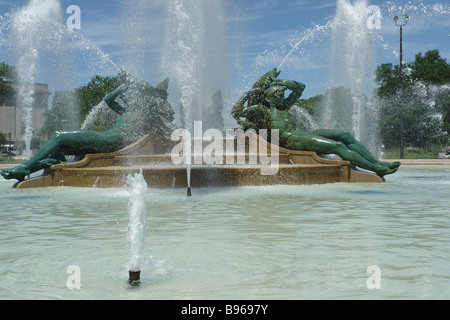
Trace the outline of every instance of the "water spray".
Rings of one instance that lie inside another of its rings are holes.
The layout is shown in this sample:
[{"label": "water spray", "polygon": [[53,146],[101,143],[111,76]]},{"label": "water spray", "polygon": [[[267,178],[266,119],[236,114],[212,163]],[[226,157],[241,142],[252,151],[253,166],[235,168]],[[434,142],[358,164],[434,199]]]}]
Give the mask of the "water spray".
[{"label": "water spray", "polygon": [[51,24],[52,22],[55,26],[60,28],[60,30],[67,30],[68,33],[76,39],[78,38],[78,39],[82,41],[80,42],[86,45],[90,48],[96,51],[97,55],[107,62],[120,73],[123,72],[123,69],[119,68],[112,60],[109,56],[109,54],[104,53],[100,48],[95,45],[88,39],[86,37],[79,33],[74,32],[72,29],[66,28],[61,28],[61,24],[54,22],[50,21]]},{"label": "water spray", "polygon": [[128,176],[128,185],[130,192],[130,198],[128,206],[128,209],[130,220],[127,231],[128,248],[130,257],[128,266],[129,274],[129,284],[134,286],[140,284],[141,269],[144,261],[144,250],[146,231],[146,216],[145,193],[147,189],[147,184],[144,178],[142,168],[139,174],[131,175]]},{"label": "water spray", "polygon": [[187,197],[191,197],[192,196],[191,189],[191,180],[192,160],[192,147],[190,139],[186,139],[186,155],[187,175]]},{"label": "water spray", "polygon": [[325,29],[329,27],[332,23],[332,21],[329,21],[328,23],[322,26],[319,26],[309,32],[298,42],[297,42],[291,50],[283,60],[277,69],[277,70],[281,70],[282,67],[295,50],[297,50],[300,45],[305,41],[311,37],[317,32]]}]

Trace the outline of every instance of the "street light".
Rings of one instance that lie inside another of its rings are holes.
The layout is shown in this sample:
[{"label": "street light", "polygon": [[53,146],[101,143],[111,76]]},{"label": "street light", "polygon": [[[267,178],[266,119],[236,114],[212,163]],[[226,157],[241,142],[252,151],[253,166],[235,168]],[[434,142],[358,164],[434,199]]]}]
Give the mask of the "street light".
[{"label": "street light", "polygon": [[400,96],[400,131],[401,129],[400,136],[400,158],[404,160],[404,139],[403,134],[404,136],[403,117],[404,117],[403,110],[403,26],[404,26],[408,23],[409,19],[409,15],[405,13],[403,21],[399,21],[399,17],[397,16],[394,17],[394,21],[396,25],[400,27],[400,91],[401,89]]}]

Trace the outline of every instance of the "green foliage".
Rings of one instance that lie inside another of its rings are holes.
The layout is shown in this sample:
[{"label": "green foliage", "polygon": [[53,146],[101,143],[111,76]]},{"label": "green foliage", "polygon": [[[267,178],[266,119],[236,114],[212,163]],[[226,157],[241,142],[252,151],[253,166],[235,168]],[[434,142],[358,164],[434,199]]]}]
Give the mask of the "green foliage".
[{"label": "green foliage", "polygon": [[315,119],[317,119],[320,115],[320,108],[325,97],[324,95],[318,95],[307,99],[299,99],[297,103],[297,105],[305,110]]},{"label": "green foliage", "polygon": [[375,92],[375,96],[381,105],[380,115],[381,119],[381,130],[382,138],[389,147],[398,147],[400,143],[400,109],[402,105],[404,117],[404,141],[406,146],[421,147],[434,144],[445,143],[450,131],[450,95],[449,91],[450,75],[450,66],[445,59],[441,57],[437,49],[423,53],[416,54],[415,61],[403,67],[403,90],[401,85],[400,72],[400,65],[383,64],[377,68],[375,81],[381,86]]},{"label": "green foliage", "polygon": [[[113,77],[104,77],[97,75],[95,75],[88,84],[76,90],[77,95],[80,103],[80,107],[81,119],[85,119],[90,114],[94,107],[98,106],[104,99],[107,94],[117,89],[120,85],[124,83],[124,79],[120,75]],[[89,129],[97,131],[103,131],[111,127],[115,120],[116,114],[106,107],[106,110],[102,110],[101,114],[93,119]]]},{"label": "green foliage", "polygon": [[88,84],[76,90],[80,103],[80,107],[81,115],[83,119],[91,112],[92,108],[96,106],[101,102],[102,102],[106,95],[111,92],[118,88],[123,82],[122,78],[120,76],[112,77],[104,77],[97,75],[95,75]]},{"label": "green foliage", "polygon": [[16,78],[16,72],[14,67],[7,64],[1,61],[0,66],[0,103],[4,101],[12,92],[12,88],[11,87],[8,83],[13,82]]},{"label": "green foliage", "polygon": [[[425,84],[442,85],[450,83],[450,66],[445,59],[441,57],[438,50],[427,51],[425,54],[420,53],[416,55],[414,62],[403,66],[403,88],[409,88],[419,81],[423,82]],[[400,72],[400,65],[395,66],[391,63],[383,64],[376,69],[375,81],[381,86],[376,90],[376,94],[380,97],[389,96],[397,93],[401,89]]]},{"label": "green foliage", "polygon": [[[121,77],[103,77],[96,74],[88,84],[72,91],[56,92],[53,97],[52,108],[46,112],[46,119],[43,127],[40,132],[40,135],[50,137],[55,131],[68,130],[76,130],[81,128],[81,123],[91,111],[96,106],[102,102],[105,96],[110,92],[116,89],[122,82]],[[114,120],[112,117],[104,117],[98,117],[90,129],[95,130],[102,131],[109,127]],[[106,114],[102,113],[103,116]]]},{"label": "green foliage", "polygon": [[[375,82],[381,86],[377,89],[376,94],[380,97],[390,96],[396,94],[400,88],[400,70],[399,66],[395,66],[391,63],[386,63],[388,64],[383,64],[377,68]],[[410,83],[410,81],[406,81],[406,83]]]},{"label": "green foliage", "polygon": [[442,127],[442,120],[438,115],[433,107],[424,102],[420,96],[413,90],[408,90],[402,99],[398,96],[382,103],[382,120],[380,125],[383,139],[389,147],[399,147],[400,141],[400,107],[402,103],[404,117],[403,121],[404,133],[403,137],[405,146],[419,147],[421,148],[435,144],[444,143],[446,139],[446,135]]},{"label": "green foliage", "polygon": [[447,89],[439,94],[439,95],[436,102],[438,107],[441,110],[443,118],[443,130],[448,133],[449,136],[450,134],[450,86],[447,85]]},{"label": "green foliage", "polygon": [[427,83],[438,85],[446,84],[450,82],[450,66],[445,59],[441,57],[438,50],[427,51],[423,56],[421,52],[417,55],[415,61],[411,65],[412,72],[411,76],[413,80],[420,80]]}]

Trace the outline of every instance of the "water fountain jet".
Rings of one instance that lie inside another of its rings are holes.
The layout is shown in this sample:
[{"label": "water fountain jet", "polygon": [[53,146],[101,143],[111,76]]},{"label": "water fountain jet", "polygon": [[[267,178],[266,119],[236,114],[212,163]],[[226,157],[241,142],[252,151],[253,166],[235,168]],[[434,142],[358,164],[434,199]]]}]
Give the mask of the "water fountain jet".
[{"label": "water fountain jet", "polygon": [[286,56],[282,61],[277,69],[278,70],[282,70],[282,68],[289,58],[299,47],[302,43],[309,39],[316,33],[319,31],[322,31],[328,28],[332,25],[332,21],[328,21],[325,25],[318,26],[315,28],[309,31],[301,40],[297,42]]},{"label": "water fountain jet", "polygon": [[191,197],[192,196],[191,187],[191,183],[192,163],[192,143],[190,139],[186,139],[186,155],[187,175],[187,197]]},{"label": "water fountain jet", "polygon": [[[204,66],[203,59],[211,57],[203,51],[210,48],[204,37],[208,24],[203,24],[206,14],[210,10],[203,2],[196,0],[185,2],[178,0],[171,0],[168,5],[169,11],[168,22],[175,34],[168,35],[166,41],[167,49],[163,58],[162,69],[174,75],[175,83],[180,87],[187,90],[182,95],[182,104],[186,106],[192,110],[194,98],[203,100],[204,92],[195,91],[209,81],[204,78],[205,70],[190,70],[192,66],[199,67]],[[69,183],[69,179],[81,179],[76,172],[85,170],[89,168],[101,168],[92,170],[103,176],[98,180],[99,176],[94,176],[91,184],[86,181],[86,175],[82,176],[84,181],[91,186],[96,182],[100,185],[117,185],[117,179],[113,180],[106,177],[116,164],[124,165],[118,170],[114,169],[115,175],[123,178],[123,174],[131,169],[123,150],[110,150],[115,154],[92,155],[86,156],[82,164],[73,164],[55,165],[50,168],[55,174],[49,176],[47,171],[44,179],[51,184],[55,183],[57,175],[63,175],[65,183]],[[242,168],[231,167],[198,169],[199,168],[183,167],[182,178],[179,168],[163,168],[170,172],[168,180],[173,187],[174,182],[183,181],[183,188],[187,179],[188,195],[191,187],[191,177],[194,187],[198,187],[200,183],[209,184],[213,178],[217,184],[232,183],[238,185],[245,181],[245,183],[263,184],[278,183],[277,178],[271,179],[244,179],[243,177],[251,171],[246,168],[233,175],[233,170]],[[161,159],[166,155],[156,153],[155,149],[148,147],[151,151],[147,153],[133,153],[130,158],[133,163],[141,161],[147,164],[146,173],[146,178],[155,177],[155,185],[164,186],[166,182],[157,171],[164,171],[151,167],[157,157]],[[351,180],[350,174],[342,173],[351,171],[350,164],[336,163],[334,169],[337,174],[335,178],[340,182]],[[301,165],[300,157],[287,150],[283,150],[283,157],[286,165]],[[281,66],[301,43],[310,37],[317,31],[322,30],[330,24],[318,27],[305,36],[293,49],[281,64]],[[137,145],[142,142],[143,149],[147,148],[147,142],[152,148],[156,145],[153,141],[149,141],[149,137],[144,137]],[[97,161],[89,162],[102,157],[113,159],[99,167]],[[227,179],[217,179],[218,173],[227,175]],[[66,169],[70,170],[76,166],[77,170],[70,171],[74,174],[69,178],[69,174]],[[204,175],[208,169],[209,176],[199,178],[198,172]],[[319,165],[324,163],[319,159],[315,159],[313,163]],[[216,70],[210,74],[218,74],[222,77],[221,73]],[[294,179],[288,183],[296,183],[300,180]],[[192,118],[185,123],[190,126]],[[5,172],[6,176],[15,170]],[[19,188],[28,183],[18,184]],[[221,1],[214,1],[215,5]],[[311,157],[308,153],[305,157]],[[330,181],[328,175],[326,181]],[[137,147],[134,144],[131,148]]]},{"label": "water fountain jet", "polygon": [[16,66],[20,79],[20,84],[17,96],[19,104],[25,117],[25,133],[24,137],[26,149],[27,159],[29,160],[31,156],[31,142],[34,132],[32,117],[33,108],[35,101],[35,92],[34,85],[38,73],[39,61],[41,54],[42,43],[47,41],[45,33],[41,33],[40,27],[48,27],[54,21],[60,20],[61,16],[61,8],[58,0],[31,0],[28,5],[23,7],[12,15],[10,22],[14,40],[12,44],[14,53],[19,57]]},{"label": "water fountain jet", "polygon": [[128,186],[130,194],[130,198],[128,206],[128,211],[130,218],[127,233],[128,247],[130,258],[128,265],[129,273],[129,283],[133,285],[138,285],[140,282],[140,275],[144,260],[144,254],[146,231],[147,224],[146,221],[146,214],[145,193],[148,187],[143,175],[142,168],[139,174],[131,175],[128,176]]},{"label": "water fountain jet", "polygon": [[161,67],[161,72],[169,77],[173,82],[179,101],[181,109],[181,125],[193,133],[194,121],[204,121],[204,129],[214,128],[208,112],[211,103],[209,98],[219,89],[227,89],[228,70],[225,52],[226,41],[225,26],[223,15],[222,0],[205,1],[201,0],[169,0],[167,4],[166,30],[165,34]]},{"label": "water fountain jet", "polygon": [[[367,27],[367,21],[369,9],[368,0],[358,0],[351,3],[346,0],[339,0],[337,6],[336,14],[332,22],[330,62],[329,88],[337,88],[342,87],[347,88],[351,98],[347,105],[336,105],[334,98],[326,99],[323,108],[323,120],[326,125],[336,129],[346,130],[353,133],[356,139],[369,143],[365,139],[365,102],[361,93],[371,93],[373,86],[373,76],[375,68],[374,47],[374,42],[373,31]],[[349,114],[346,117],[349,121],[335,121],[339,114],[345,113]]]}]

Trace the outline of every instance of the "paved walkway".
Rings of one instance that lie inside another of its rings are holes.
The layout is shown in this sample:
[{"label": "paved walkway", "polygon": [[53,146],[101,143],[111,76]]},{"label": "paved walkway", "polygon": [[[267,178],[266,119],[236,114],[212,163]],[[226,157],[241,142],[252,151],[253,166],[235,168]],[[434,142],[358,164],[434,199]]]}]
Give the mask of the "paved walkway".
[{"label": "paved walkway", "polygon": [[385,161],[392,162],[398,161],[402,163],[402,166],[450,166],[450,159],[412,159],[396,160],[389,159]]}]

